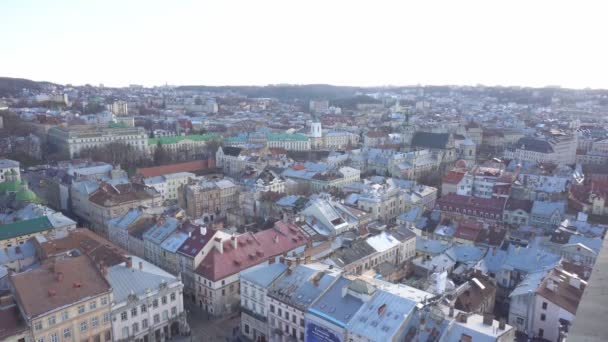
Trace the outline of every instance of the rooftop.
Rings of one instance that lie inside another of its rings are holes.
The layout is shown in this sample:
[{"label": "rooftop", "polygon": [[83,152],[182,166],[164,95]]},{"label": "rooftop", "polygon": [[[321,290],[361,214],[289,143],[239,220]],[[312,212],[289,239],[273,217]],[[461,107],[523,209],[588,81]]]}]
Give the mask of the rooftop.
[{"label": "rooftop", "polygon": [[15,293],[23,311],[30,319],[59,308],[74,304],[92,297],[110,293],[111,287],[91,260],[86,256],[78,256],[46,261],[40,268],[12,275],[10,279],[15,289]]}]

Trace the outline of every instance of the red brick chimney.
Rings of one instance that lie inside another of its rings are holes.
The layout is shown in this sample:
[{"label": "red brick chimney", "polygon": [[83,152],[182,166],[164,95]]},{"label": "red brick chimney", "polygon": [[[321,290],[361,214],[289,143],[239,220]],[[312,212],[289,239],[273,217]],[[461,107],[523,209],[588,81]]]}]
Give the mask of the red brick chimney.
[{"label": "red brick chimney", "polygon": [[131,257],[127,257],[126,260],[126,267],[130,269],[131,267],[132,269],[132,259]]}]

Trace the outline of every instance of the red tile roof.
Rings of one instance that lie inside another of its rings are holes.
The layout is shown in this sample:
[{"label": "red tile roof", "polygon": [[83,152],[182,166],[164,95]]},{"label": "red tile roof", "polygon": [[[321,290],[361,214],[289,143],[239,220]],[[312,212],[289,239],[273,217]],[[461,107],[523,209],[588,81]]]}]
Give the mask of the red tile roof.
[{"label": "red tile roof", "polygon": [[443,183],[453,184],[457,184],[461,181],[464,176],[464,173],[455,171],[451,171],[443,177]]},{"label": "red tile roof", "polygon": [[210,168],[208,160],[199,160],[195,161],[168,165],[153,167],[143,168],[137,169],[137,174],[138,174],[144,177],[151,177],[160,176],[173,173],[184,172],[194,172],[199,171],[206,170]]},{"label": "red tile roof", "polygon": [[30,271],[12,275],[10,279],[14,287],[18,303],[24,312],[30,319],[67,305],[72,305],[84,299],[98,296],[111,291],[111,287],[101,273],[87,255],[47,261],[40,267]]},{"label": "red tile roof", "polygon": [[[206,256],[196,270],[196,273],[209,280],[216,281],[237,273],[248,268],[262,263],[270,259],[281,255],[299,247],[306,245],[307,239],[301,230],[294,224],[278,221],[273,228],[256,233],[248,232],[224,241],[222,241],[223,249],[223,254],[216,247]],[[232,245],[236,242],[236,248]]]},{"label": "red tile roof", "polygon": [[201,230],[202,226],[199,226],[188,222],[183,225],[182,230],[191,232],[189,238],[184,241],[177,251],[178,253],[183,254],[187,256],[192,257],[196,256],[205,245],[210,242],[216,232],[215,230],[208,228],[203,229],[206,234],[201,234]]},{"label": "red tile roof", "polygon": [[476,241],[476,240],[482,231],[484,227],[483,223],[478,221],[470,220],[465,219],[459,222],[456,232],[454,234],[454,238],[457,238],[472,241]]}]

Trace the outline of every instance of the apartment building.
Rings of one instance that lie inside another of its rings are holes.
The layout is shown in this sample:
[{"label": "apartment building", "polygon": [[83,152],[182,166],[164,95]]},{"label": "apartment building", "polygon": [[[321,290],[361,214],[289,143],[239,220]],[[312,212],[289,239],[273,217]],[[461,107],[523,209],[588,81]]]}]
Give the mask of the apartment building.
[{"label": "apartment building", "polygon": [[203,179],[191,181],[189,184],[182,185],[178,191],[178,199],[180,207],[186,210],[186,212],[190,217],[202,218],[207,222],[212,222],[217,218],[224,217],[228,210],[237,206],[238,198],[238,187],[231,179],[214,180]]},{"label": "apartment building", "polygon": [[75,208],[74,211],[79,217],[88,222],[95,231],[102,236],[108,237],[107,221],[123,215],[133,208],[144,207],[157,207],[161,205],[162,199],[159,193],[152,188],[136,183],[130,183],[113,185],[109,183],[102,182],[97,189],[90,193],[89,198],[83,198],[82,201],[74,201]]},{"label": "apartment building", "polygon": [[164,271],[140,258],[133,257],[120,264],[107,268],[107,279],[113,290],[113,299],[111,307],[112,326],[114,341],[140,341],[159,342],[169,340],[176,336],[183,335],[189,332],[189,327],[186,321],[186,314],[184,310],[182,293],[183,285],[177,277]]},{"label": "apartment building", "polygon": [[15,274],[10,277],[11,286],[23,318],[32,331],[33,340],[39,342],[46,341],[56,342],[63,341],[113,341],[110,313],[110,304],[113,300],[112,288],[103,275],[104,270],[99,270],[87,255],[46,260],[39,268],[26,272]]},{"label": "apartment building", "polygon": [[189,182],[189,180],[194,178],[197,176],[195,174],[188,172],[179,172],[177,173],[172,173],[160,176],[144,178],[143,181],[144,184],[153,188],[161,195],[163,201],[169,200],[173,201],[177,201],[178,197],[178,191],[179,187]]},{"label": "apartment building", "polygon": [[140,127],[106,126],[85,125],[81,126],[60,127],[62,126],[52,127],[48,132],[48,143],[59,151],[65,153],[67,157],[72,158],[77,157],[82,150],[89,148],[102,147],[112,143],[121,143],[132,146],[137,151],[141,153],[148,153],[148,137],[144,128]]},{"label": "apartment building", "polygon": [[221,236],[214,237],[212,243],[213,247],[195,270],[196,294],[197,301],[208,314],[215,316],[222,316],[236,311],[240,305],[240,288],[239,277],[240,273],[254,266],[277,262],[284,255],[290,255],[294,253],[301,253],[306,245],[307,239],[297,226],[278,221],[273,228],[256,233],[249,232],[237,236],[233,235],[227,239]]}]

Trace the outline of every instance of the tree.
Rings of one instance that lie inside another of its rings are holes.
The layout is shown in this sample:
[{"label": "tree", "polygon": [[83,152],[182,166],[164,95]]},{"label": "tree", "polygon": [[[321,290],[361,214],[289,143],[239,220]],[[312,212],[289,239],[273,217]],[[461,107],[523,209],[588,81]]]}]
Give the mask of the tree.
[{"label": "tree", "polygon": [[163,146],[160,141],[158,141],[154,152],[153,161],[155,165],[163,165],[170,161],[170,157],[168,153]]}]

